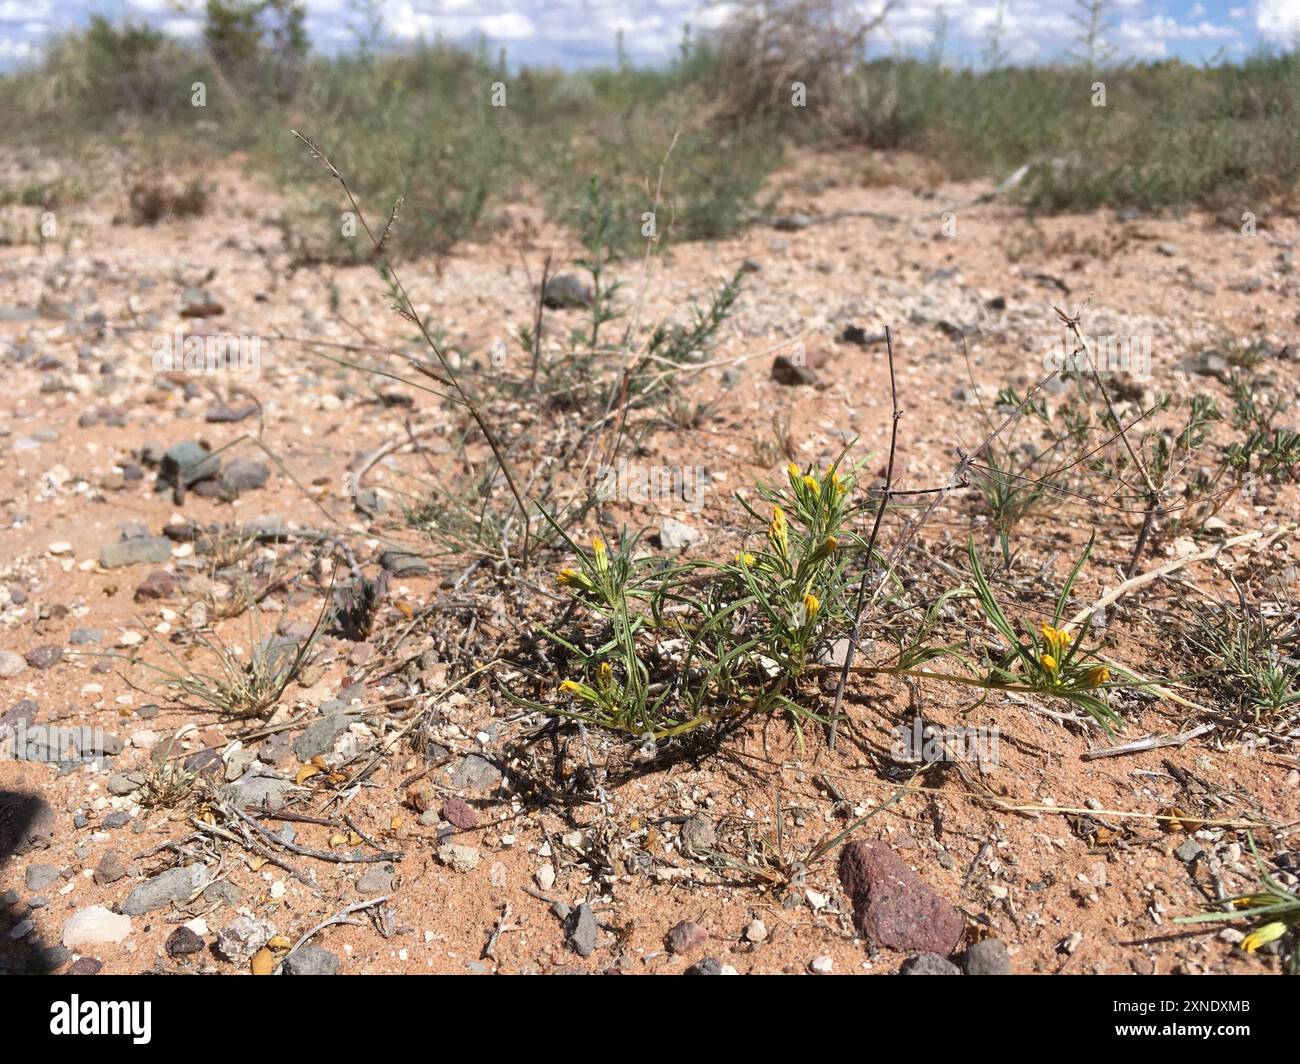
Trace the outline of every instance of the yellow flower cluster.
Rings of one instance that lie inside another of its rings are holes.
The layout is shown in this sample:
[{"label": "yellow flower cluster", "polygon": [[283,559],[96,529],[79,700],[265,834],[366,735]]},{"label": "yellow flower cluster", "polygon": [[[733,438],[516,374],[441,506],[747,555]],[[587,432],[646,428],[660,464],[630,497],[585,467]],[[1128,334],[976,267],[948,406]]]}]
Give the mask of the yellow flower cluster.
[{"label": "yellow flower cluster", "polygon": [[773,549],[779,556],[784,557],[788,555],[788,527],[786,517],[782,508],[778,504],[774,509],[774,514],[768,529],[768,540]]}]

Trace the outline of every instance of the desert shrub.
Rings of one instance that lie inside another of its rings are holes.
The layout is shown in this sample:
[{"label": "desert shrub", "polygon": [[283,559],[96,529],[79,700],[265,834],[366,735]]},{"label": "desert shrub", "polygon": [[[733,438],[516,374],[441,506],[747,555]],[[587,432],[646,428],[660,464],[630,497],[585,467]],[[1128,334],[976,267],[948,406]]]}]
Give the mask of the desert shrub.
[{"label": "desert shrub", "polygon": [[183,184],[156,174],[149,174],[132,179],[127,190],[128,203],[132,223],[136,225],[153,225],[165,219],[199,216],[207,210],[209,196],[207,187],[197,178]]},{"label": "desert shrub", "polygon": [[206,0],[204,38],[208,51],[227,77],[244,86],[254,85],[281,100],[293,96],[308,50],[304,5],[296,0]]}]

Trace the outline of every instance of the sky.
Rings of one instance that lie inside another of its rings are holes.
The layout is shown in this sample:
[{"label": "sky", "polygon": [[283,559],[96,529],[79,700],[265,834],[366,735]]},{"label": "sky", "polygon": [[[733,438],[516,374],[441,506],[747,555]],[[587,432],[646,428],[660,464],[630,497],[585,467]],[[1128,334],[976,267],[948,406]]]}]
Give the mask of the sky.
[{"label": "sky", "polygon": [[[688,23],[698,32],[720,22],[726,4],[686,0],[375,0],[382,5],[387,36],[396,45],[437,37],[474,43],[485,36],[494,51],[503,46],[512,63],[551,64],[572,68],[607,64],[615,57],[616,35],[622,30],[624,49],[636,62],[655,63],[673,56]],[[1300,0],[1111,0],[1109,42],[1120,57],[1139,61],[1175,57],[1195,62],[1243,57],[1263,47],[1288,47],[1300,40]],[[933,45],[936,24],[946,18],[945,60],[979,63],[1002,10],[1000,44],[1009,62],[1031,63],[1057,58],[1077,35],[1074,0],[983,0],[899,0],[872,46],[874,52],[924,53]],[[118,22],[148,22],[181,39],[194,39],[201,29],[203,0],[0,0],[0,68],[38,59],[45,39],[83,24],[95,12]],[[351,0],[306,0],[308,33],[316,50],[331,52],[347,49],[355,39],[351,27],[358,21]],[[843,0],[869,12],[883,0]]]}]

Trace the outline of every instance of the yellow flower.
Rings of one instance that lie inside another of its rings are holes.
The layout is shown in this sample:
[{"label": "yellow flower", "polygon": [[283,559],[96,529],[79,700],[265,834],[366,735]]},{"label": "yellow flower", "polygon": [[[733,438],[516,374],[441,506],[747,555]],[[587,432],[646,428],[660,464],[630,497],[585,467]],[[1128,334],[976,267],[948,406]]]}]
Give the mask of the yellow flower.
[{"label": "yellow flower", "polygon": [[1110,674],[1109,670],[1105,665],[1090,667],[1085,675],[1085,686],[1090,687],[1096,687],[1107,682],[1110,678]]},{"label": "yellow flower", "polygon": [[590,591],[593,587],[591,580],[584,574],[572,568],[564,568],[557,575],[556,579],[558,584],[563,587],[570,587]]},{"label": "yellow flower", "polygon": [[1050,672],[1054,673],[1058,667],[1058,663],[1055,657],[1049,653],[1043,653],[1040,657],[1040,662],[1043,667]]},{"label": "yellow flower", "polygon": [[815,478],[810,475],[805,475],[802,479],[804,486],[812,493],[817,495],[820,491],[820,486]]},{"label": "yellow flower", "polygon": [[786,518],[784,512],[778,504],[774,509],[773,517],[768,530],[768,538],[773,548],[780,556],[785,557],[788,551],[788,534]]},{"label": "yellow flower", "polygon": [[599,703],[600,699],[596,691],[584,684],[570,680],[565,680],[560,685],[559,689],[561,693],[572,695],[590,702]]},{"label": "yellow flower", "polygon": [[1059,658],[1072,639],[1071,633],[1062,629],[1057,629],[1046,623],[1041,624],[1042,634],[1051,654]]},{"label": "yellow flower", "polygon": [[594,560],[594,565],[598,572],[605,572],[608,568],[608,560],[606,544],[602,537],[597,536],[592,539],[592,544]]},{"label": "yellow flower", "polygon": [[838,540],[835,536],[830,536],[822,543],[814,553],[810,560],[814,561],[818,561],[832,553],[838,548]]},{"label": "yellow flower", "polygon": [[809,620],[816,615],[820,608],[820,603],[817,597],[810,592],[804,595],[803,599],[803,603],[806,615]]},{"label": "yellow flower", "polygon": [[755,564],[756,560],[755,556],[751,553],[746,552],[737,554],[737,561],[742,565],[746,567],[751,567]]},{"label": "yellow flower", "polygon": [[613,680],[613,671],[611,665],[607,662],[601,662],[597,668],[597,682],[601,687],[608,688],[611,684]]},{"label": "yellow flower", "polygon": [[1287,932],[1287,925],[1280,921],[1274,921],[1257,928],[1245,937],[1241,943],[1241,948],[1247,952],[1254,952],[1260,947],[1278,939]]},{"label": "yellow flower", "polygon": [[841,494],[846,490],[846,486],[839,475],[831,471],[829,474],[834,489],[837,494]]},{"label": "yellow flower", "polygon": [[787,472],[792,484],[797,483],[802,476],[798,467],[795,463],[792,462],[787,465]]},{"label": "yellow flower", "polygon": [[1274,900],[1271,895],[1265,894],[1258,894],[1235,898],[1230,900],[1230,907],[1234,909],[1248,909],[1271,903]]}]

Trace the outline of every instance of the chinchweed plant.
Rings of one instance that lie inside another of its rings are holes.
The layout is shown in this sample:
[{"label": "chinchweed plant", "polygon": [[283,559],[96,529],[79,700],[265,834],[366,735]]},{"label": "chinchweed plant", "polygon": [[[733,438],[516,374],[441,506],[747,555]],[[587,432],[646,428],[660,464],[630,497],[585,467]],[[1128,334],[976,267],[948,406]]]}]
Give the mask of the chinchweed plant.
[{"label": "chinchweed plant", "polygon": [[1009,620],[990,587],[972,540],[967,544],[975,596],[983,615],[1007,644],[1000,654],[988,654],[981,686],[989,690],[1029,691],[1059,697],[1083,709],[1109,734],[1123,723],[1104,697],[1111,680],[1111,669],[1084,648],[1092,618],[1089,614],[1077,635],[1061,625],[1071,590],[1094,545],[1094,535],[1071,570],[1055,602],[1051,623],[1043,622],[1037,626],[1023,621],[1018,627]]},{"label": "chinchweed plant", "polygon": [[544,634],[567,651],[581,678],[562,681],[557,706],[526,702],[530,707],[636,736],[663,739],[742,713],[788,711],[796,721],[820,718],[797,700],[798,688],[830,630],[848,623],[847,563],[862,543],[846,529],[853,512],[848,502],[853,473],[840,474],[838,462],[818,477],[791,464],[784,488],[759,487],[759,494],[771,512],[762,514],[742,500],[747,510],[767,524],[764,543],[728,562],[698,561],[657,570],[654,560],[633,557],[634,542],[623,541],[615,552],[598,536],[587,553],[571,542],[579,567],[561,569],[557,579],[594,623],[594,631],[566,637],[542,628]]},{"label": "chinchweed plant", "polygon": [[1257,892],[1238,895],[1215,904],[1227,904],[1228,911],[1207,912],[1196,916],[1178,917],[1175,922],[1185,924],[1223,922],[1247,922],[1251,928],[1239,945],[1249,954],[1274,941],[1285,939],[1284,948],[1289,954],[1288,970],[1291,975],[1300,974],[1300,944],[1296,941],[1300,933],[1300,894],[1289,890],[1268,872],[1256,849],[1253,837],[1249,837],[1248,842],[1258,867],[1263,889]]},{"label": "chinchweed plant", "polygon": [[822,719],[793,697],[831,631],[841,631],[850,623],[849,562],[864,546],[857,535],[847,531],[853,511],[848,500],[853,474],[840,475],[838,461],[818,477],[791,463],[787,468],[787,484],[781,488],[760,486],[759,495],[770,510],[770,516],[741,501],[751,516],[768,522],[764,545],[753,551],[743,551],[731,562],[692,562],[677,569],[676,580],[663,582],[651,604],[658,625],[677,630],[686,644],[683,657],[685,671],[702,670],[703,683],[685,694],[694,712],[708,713],[708,702],[723,699],[736,708],[764,712],[787,710],[797,727],[804,718]]},{"label": "chinchweed plant", "polygon": [[[634,557],[626,539],[614,552],[598,537],[588,553],[571,542],[579,566],[561,570],[557,581],[574,595],[571,612],[587,617],[563,635],[543,627],[542,633],[565,650],[576,676],[562,680],[553,706],[509,696],[532,709],[593,724],[640,738],[663,739],[746,713],[787,713],[801,735],[804,721],[827,721],[812,707],[818,690],[807,683],[839,667],[827,664],[823,650],[853,625],[850,563],[866,546],[850,527],[859,511],[849,502],[853,473],[840,475],[837,464],[818,476],[790,465],[784,487],[759,486],[763,512],[741,499],[748,513],[767,524],[764,540],[729,561],[703,560],[659,568],[655,559]],[[1112,682],[1111,668],[1086,647],[1091,617],[1075,633],[1063,619],[1073,586],[1093,547],[1090,540],[1057,595],[1050,623],[1013,625],[991,589],[972,540],[967,548],[974,587],[947,590],[931,603],[916,629],[897,638],[897,651],[887,660],[854,666],[859,674],[894,675],[977,688],[1060,698],[1086,711],[1109,735],[1123,724],[1107,700],[1108,689],[1145,682],[1126,675]],[[957,646],[932,644],[931,635],[950,602],[971,597],[1005,644],[979,665],[969,661]],[[939,671],[933,664],[943,658],[962,662],[964,673]],[[891,581],[889,599],[900,593]]]}]

